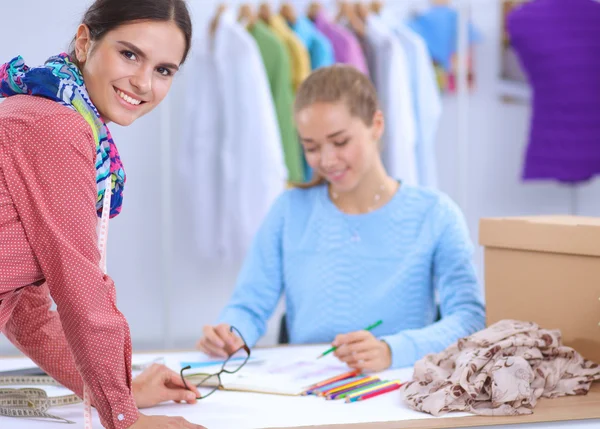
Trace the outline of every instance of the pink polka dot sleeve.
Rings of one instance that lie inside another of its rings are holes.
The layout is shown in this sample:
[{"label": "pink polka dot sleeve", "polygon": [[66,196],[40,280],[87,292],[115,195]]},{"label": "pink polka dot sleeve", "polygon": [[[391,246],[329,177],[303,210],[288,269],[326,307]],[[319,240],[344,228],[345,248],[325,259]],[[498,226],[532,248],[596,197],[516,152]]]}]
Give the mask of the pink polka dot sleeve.
[{"label": "pink polka dot sleeve", "polygon": [[[131,426],[139,417],[131,389],[131,341],[127,321],[117,308],[114,283],[99,267],[100,256],[97,246],[96,217],[95,146],[91,129],[79,114],[53,102],[29,96],[16,96],[0,104],[0,164],[10,199],[18,216],[17,220],[32,254],[45,282],[44,286],[27,286],[20,290],[16,299],[12,296],[3,300],[12,302],[12,313],[6,323],[5,330],[9,338],[46,370],[81,396],[83,380],[92,394],[93,402],[106,428],[122,429]],[[23,279],[31,273],[21,271],[17,264],[8,278]],[[15,228],[15,251],[28,253]],[[57,306],[57,315],[50,313],[48,292]],[[0,300],[6,295],[6,285],[0,284]],[[0,328],[3,323],[0,307]]]},{"label": "pink polka dot sleeve", "polygon": [[38,287],[26,287],[22,291],[10,318],[5,327],[5,333],[8,339],[21,351],[64,386],[70,389],[83,399],[83,381],[77,369],[73,356],[65,337],[59,317],[57,312],[49,310],[52,303],[49,292],[48,285],[45,283]]}]

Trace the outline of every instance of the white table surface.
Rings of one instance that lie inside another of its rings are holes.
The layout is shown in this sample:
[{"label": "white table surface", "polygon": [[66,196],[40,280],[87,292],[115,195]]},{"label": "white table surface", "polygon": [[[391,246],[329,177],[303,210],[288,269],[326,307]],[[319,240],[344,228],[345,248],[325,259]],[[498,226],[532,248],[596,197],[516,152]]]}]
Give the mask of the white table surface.
[{"label": "white table surface", "polygon": [[[369,423],[418,419],[434,419],[432,416],[409,409],[397,391],[362,402],[348,404],[342,401],[328,401],[313,396],[301,397],[291,397],[239,392],[218,391],[194,405],[167,403],[141,411],[149,415],[164,415],[181,416],[194,423],[201,424],[210,429],[242,429],[298,427],[304,426],[343,425],[354,423]],[[50,410],[52,414],[74,421],[77,425],[69,425],[53,421],[40,421],[0,417],[0,429],[64,429],[72,427],[83,427],[83,406],[79,404]],[[600,419],[580,421],[570,421],[551,423],[487,426],[487,428],[520,429],[600,429]],[[189,352],[181,353],[173,352],[169,353],[134,355],[134,363],[148,362],[159,357],[163,357],[167,365],[175,370],[179,370],[181,361],[198,361],[206,358],[200,352]],[[275,352],[278,359],[283,359],[287,356],[294,357],[300,354],[315,356],[322,350],[323,346],[309,346],[272,349],[257,349],[252,356],[271,358]],[[26,358],[12,358],[0,360],[0,371],[26,367],[34,365]],[[410,379],[413,368],[382,372],[381,377],[405,380]],[[50,396],[65,394],[65,389],[46,387]],[[468,415],[464,413],[453,413],[441,418],[451,418]],[[101,428],[100,423],[94,409],[94,427]]]}]

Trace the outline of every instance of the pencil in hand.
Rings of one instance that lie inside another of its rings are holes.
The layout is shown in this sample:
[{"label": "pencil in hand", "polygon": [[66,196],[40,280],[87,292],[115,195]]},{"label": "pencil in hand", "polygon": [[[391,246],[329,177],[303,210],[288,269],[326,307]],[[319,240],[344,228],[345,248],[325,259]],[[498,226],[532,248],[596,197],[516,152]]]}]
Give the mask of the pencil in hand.
[{"label": "pencil in hand", "polygon": [[[318,356],[317,355],[317,359],[319,359],[323,357],[336,350],[338,348],[334,346],[324,352]],[[382,320],[380,320],[365,328],[364,330],[369,331],[370,331],[375,328],[382,324]]]}]

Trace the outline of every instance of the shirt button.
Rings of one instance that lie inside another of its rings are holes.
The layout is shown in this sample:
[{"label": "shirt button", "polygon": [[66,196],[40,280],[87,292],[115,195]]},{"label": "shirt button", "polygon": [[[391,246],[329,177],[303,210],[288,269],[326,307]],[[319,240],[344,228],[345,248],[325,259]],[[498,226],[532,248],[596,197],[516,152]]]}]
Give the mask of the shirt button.
[{"label": "shirt button", "polygon": [[123,421],[125,417],[124,416],[123,414],[119,414],[117,417],[119,421]]}]

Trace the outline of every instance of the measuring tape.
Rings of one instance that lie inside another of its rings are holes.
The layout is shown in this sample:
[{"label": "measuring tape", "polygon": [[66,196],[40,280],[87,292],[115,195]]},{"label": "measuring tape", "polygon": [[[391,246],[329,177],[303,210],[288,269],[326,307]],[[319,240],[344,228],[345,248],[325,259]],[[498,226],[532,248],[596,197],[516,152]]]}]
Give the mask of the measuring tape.
[{"label": "measuring tape", "polygon": [[[105,191],[103,201],[103,209],[101,218],[97,225],[98,247],[101,258],[100,263],[100,267],[105,275],[107,272],[107,260],[106,255],[108,235],[108,228],[110,215],[112,190],[112,176],[110,173],[105,182]],[[84,429],[93,429],[92,420],[92,413],[91,394],[87,386],[84,383]]]},{"label": "measuring tape", "polygon": [[[1,386],[51,386],[64,387],[50,376],[0,376],[0,412],[0,416],[19,418],[46,418],[72,424],[75,422],[48,413],[47,409],[77,404],[82,402],[81,398],[74,394],[54,397],[48,397],[47,392],[42,389],[34,388],[23,388],[19,389],[11,388],[2,388]],[[165,363],[164,357],[158,357],[151,361],[132,365],[132,371],[142,371],[156,363]],[[91,422],[91,412],[89,416]]]},{"label": "measuring tape", "polygon": [[[81,403],[81,398],[74,394],[54,397],[48,397],[47,392],[39,388],[0,388],[0,416],[19,418],[42,418],[56,420],[72,424],[75,422],[47,413],[50,408],[66,406]],[[62,387],[59,383],[50,377],[44,376],[11,376],[7,377],[0,377],[0,386],[31,385],[36,386],[41,385]]]}]

